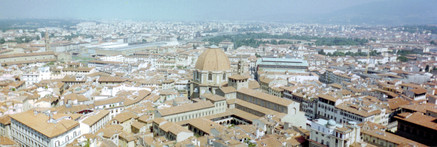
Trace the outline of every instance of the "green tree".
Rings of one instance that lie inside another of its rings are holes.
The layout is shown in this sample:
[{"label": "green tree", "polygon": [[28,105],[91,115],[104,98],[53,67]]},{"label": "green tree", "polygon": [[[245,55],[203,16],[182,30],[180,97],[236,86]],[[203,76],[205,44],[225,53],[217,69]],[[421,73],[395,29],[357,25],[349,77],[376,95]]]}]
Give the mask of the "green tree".
[{"label": "green tree", "polygon": [[433,40],[429,43],[432,45],[437,45],[437,42]]},{"label": "green tree", "polygon": [[0,44],[4,44],[6,42],[4,38],[1,38],[0,40]]},{"label": "green tree", "polygon": [[321,55],[325,55],[327,54],[323,51],[325,50],[321,50],[317,53]]},{"label": "green tree", "polygon": [[270,44],[274,44],[275,45],[279,43],[275,40],[271,40],[270,43]]},{"label": "green tree", "polygon": [[293,44],[293,43],[283,40],[281,40],[277,43],[280,44]]},{"label": "green tree", "polygon": [[337,51],[336,50],[333,54],[333,56],[345,56],[345,53]]},{"label": "green tree", "polygon": [[407,62],[408,60],[408,58],[404,56],[400,56],[396,59],[399,61],[403,62]]},{"label": "green tree", "polygon": [[88,138],[85,145],[85,147],[90,147],[90,140]]}]

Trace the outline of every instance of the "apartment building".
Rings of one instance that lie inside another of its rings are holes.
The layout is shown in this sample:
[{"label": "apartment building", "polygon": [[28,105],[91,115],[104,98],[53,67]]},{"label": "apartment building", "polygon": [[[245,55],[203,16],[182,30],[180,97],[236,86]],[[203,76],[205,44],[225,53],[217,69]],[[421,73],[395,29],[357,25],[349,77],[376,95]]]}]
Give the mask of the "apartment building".
[{"label": "apartment building", "polygon": [[199,102],[188,104],[171,107],[157,110],[155,114],[155,118],[161,118],[161,117],[171,122],[176,122],[197,118],[212,115],[217,114],[217,112],[221,112],[221,107],[226,107],[226,105],[220,105],[216,107],[214,104],[209,101],[199,101]]},{"label": "apartment building", "polygon": [[183,127],[173,122],[166,121],[165,119],[161,118],[155,118],[152,122],[152,129],[154,136],[155,137],[164,136],[166,139],[171,140],[175,140],[176,142],[180,142],[185,140],[189,138],[190,137],[194,136],[194,133]]},{"label": "apartment building", "polygon": [[342,84],[342,82],[351,82],[351,80],[352,78],[348,75],[339,71],[335,71],[335,70],[328,69],[321,76],[320,74],[319,80],[324,83],[330,84],[335,83]]},{"label": "apartment building", "polygon": [[384,125],[388,125],[388,118],[389,114],[387,113],[387,109],[382,105],[372,105],[372,103],[380,104],[380,101],[377,100],[377,98],[366,96],[356,98],[346,97],[336,97],[329,95],[323,94],[318,95],[317,109],[316,118],[332,119],[338,123],[342,123],[352,121],[359,123],[363,122],[368,121]]},{"label": "apartment building", "polygon": [[67,115],[65,114],[54,114],[49,112],[27,111],[17,114],[11,115],[11,131],[12,139],[20,145],[22,146],[45,147],[61,147],[65,146],[70,143],[82,134],[79,123],[77,120],[80,115],[78,114]]},{"label": "apartment building", "polygon": [[96,132],[103,127],[110,121],[110,117],[109,112],[108,110],[101,110],[93,113],[87,114],[89,116],[87,117],[81,121],[80,120],[80,124],[81,132],[84,134],[90,133],[94,133]]},{"label": "apartment building", "polygon": [[56,61],[57,59],[56,54],[55,56],[54,52],[40,52],[36,53],[26,53],[10,54],[0,55],[0,64],[3,66],[7,65],[24,64],[36,63],[45,62],[49,62]]},{"label": "apartment building", "polygon": [[355,143],[357,142],[357,143],[361,141],[360,132],[360,127],[355,124],[357,123],[353,122],[348,122],[346,125],[338,124],[333,120],[317,119],[311,122],[310,134],[310,138],[309,140],[310,142],[310,147],[329,146],[339,147],[350,146]]},{"label": "apartment building", "polygon": [[396,134],[429,146],[437,146],[437,141],[436,143],[437,135],[437,125],[436,118],[422,114],[421,112],[415,112],[413,113],[402,113],[397,116],[393,117],[398,121],[398,129],[396,133]]}]

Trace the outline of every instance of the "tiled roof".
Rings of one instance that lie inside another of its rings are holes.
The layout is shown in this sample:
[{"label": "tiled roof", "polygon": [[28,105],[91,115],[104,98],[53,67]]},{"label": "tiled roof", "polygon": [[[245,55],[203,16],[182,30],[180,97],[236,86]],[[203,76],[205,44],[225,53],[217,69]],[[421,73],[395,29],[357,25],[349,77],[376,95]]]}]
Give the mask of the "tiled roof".
[{"label": "tiled roof", "polygon": [[210,48],[212,49],[207,49],[199,56],[195,65],[195,68],[199,70],[214,71],[221,71],[230,70],[230,62],[227,56],[223,51],[222,49],[218,48]]},{"label": "tiled roof", "polygon": [[287,106],[293,103],[293,101],[286,99],[285,99],[275,96],[261,92],[246,88],[240,88],[242,89],[238,90],[238,93],[242,93],[247,95],[261,99],[269,102],[283,106]]},{"label": "tiled roof", "polygon": [[[48,122],[49,118],[50,117],[45,114],[41,113],[36,113],[36,114],[32,111],[28,111],[20,113],[11,115],[11,118],[23,124],[44,135],[50,138],[55,137],[64,133],[70,130],[79,125],[79,123],[73,120],[66,119],[62,119],[60,120],[56,123],[52,123]],[[71,115],[61,114],[56,114],[53,116],[59,116],[57,117],[65,116],[69,116]]]},{"label": "tiled roof", "polygon": [[168,108],[158,110],[158,111],[161,115],[162,116],[166,116],[171,115],[188,112],[203,109],[210,108],[214,107],[214,103],[213,105],[210,101],[200,101],[200,102],[189,104],[182,105]]},{"label": "tiled roof", "polygon": [[84,120],[82,122],[90,126],[96,123],[103,118],[109,114],[109,111],[105,110],[101,110],[97,112],[97,113],[90,116]]}]

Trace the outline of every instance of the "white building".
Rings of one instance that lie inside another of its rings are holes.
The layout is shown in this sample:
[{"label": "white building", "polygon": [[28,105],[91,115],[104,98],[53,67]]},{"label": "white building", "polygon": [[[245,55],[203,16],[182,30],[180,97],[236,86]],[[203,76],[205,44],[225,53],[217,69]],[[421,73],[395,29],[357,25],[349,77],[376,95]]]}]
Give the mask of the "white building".
[{"label": "white building", "polygon": [[[331,119],[339,123],[343,123],[351,121],[357,122],[359,123],[367,121],[383,125],[388,125],[388,119],[389,115],[386,109],[377,103],[381,103],[374,97],[366,96],[355,98],[345,96],[339,97],[335,97],[328,95],[323,94],[319,94],[318,97],[316,117],[318,118]],[[372,105],[363,105],[367,103]],[[355,107],[359,105],[362,106]]]},{"label": "white building", "polygon": [[43,80],[51,79],[51,72],[49,67],[41,67],[35,72],[25,73],[21,75],[21,80],[25,81],[27,86],[32,85],[35,83],[39,83],[42,79]]},{"label": "white building", "polygon": [[360,133],[360,127],[355,124],[357,123],[353,122],[349,122],[348,125],[344,125],[338,124],[333,120],[316,119],[311,123],[310,138],[310,147],[319,146],[324,146],[343,147],[347,147],[351,145],[356,142],[361,142]]},{"label": "white building", "polygon": [[88,117],[80,121],[80,125],[81,131],[83,134],[91,133],[95,133],[96,132],[104,126],[110,121],[110,117],[109,112],[108,110],[101,110],[94,113],[88,114]]},{"label": "white building", "polygon": [[70,143],[74,140],[81,135],[79,124],[76,120],[80,115],[76,114],[71,115],[63,114],[53,114],[49,112],[28,111],[12,115],[11,116],[11,130],[12,139],[16,142],[21,146],[44,147],[61,147],[65,146]]},{"label": "white building", "polygon": [[226,103],[226,99],[223,97],[210,97],[214,99],[213,103],[210,101],[202,101],[194,103],[177,106],[163,109],[159,109],[155,114],[155,118],[159,118],[161,117],[171,122],[176,122],[197,118],[212,115],[224,112],[225,111],[227,106]]}]

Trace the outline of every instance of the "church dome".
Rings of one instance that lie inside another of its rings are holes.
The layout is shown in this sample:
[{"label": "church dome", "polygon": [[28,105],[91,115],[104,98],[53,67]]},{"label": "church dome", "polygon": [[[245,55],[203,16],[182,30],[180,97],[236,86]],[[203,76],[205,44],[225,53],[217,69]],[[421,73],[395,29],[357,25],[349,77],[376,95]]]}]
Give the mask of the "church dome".
[{"label": "church dome", "polygon": [[230,70],[230,63],[229,59],[222,49],[218,48],[209,48],[211,49],[207,49],[199,56],[195,65],[195,68],[199,70],[214,71],[221,71]]}]

